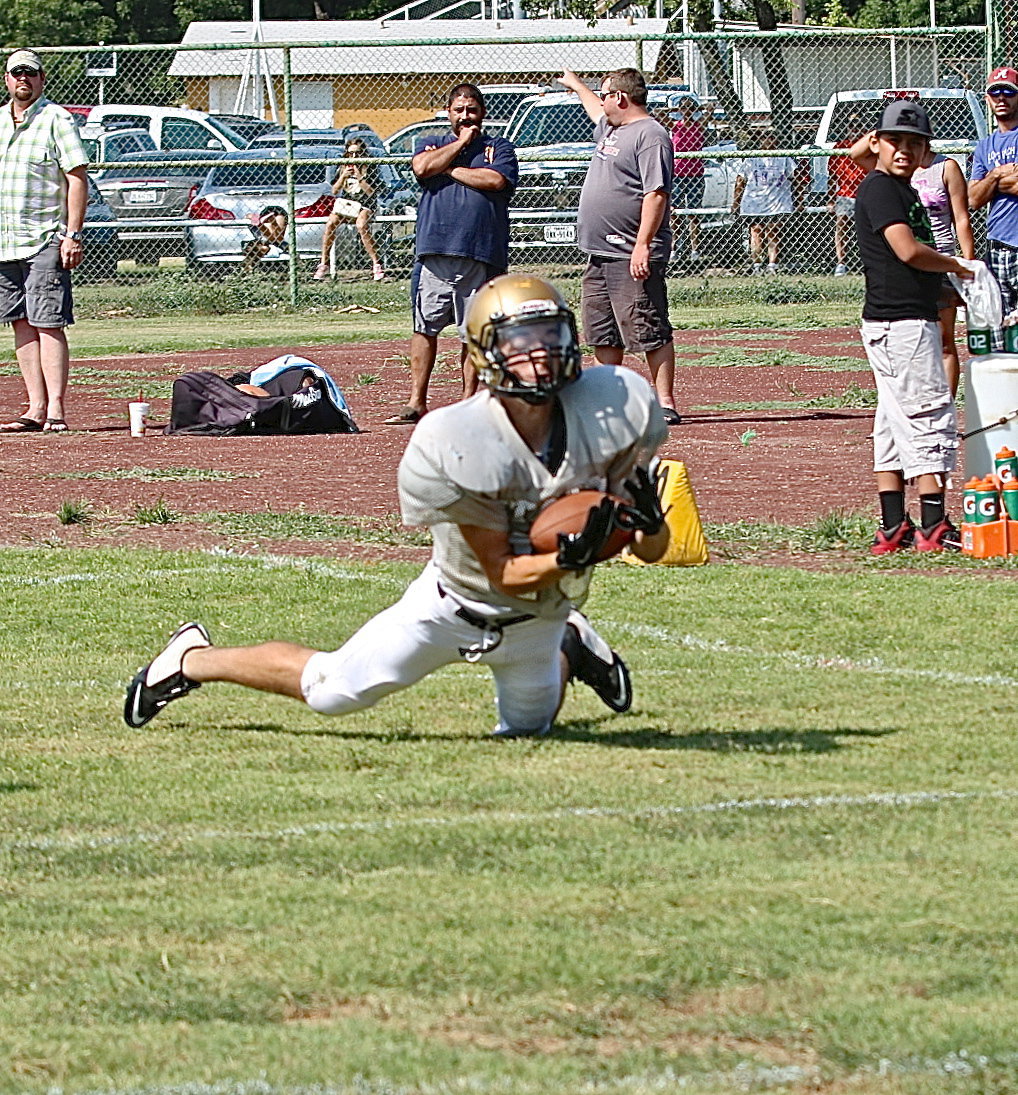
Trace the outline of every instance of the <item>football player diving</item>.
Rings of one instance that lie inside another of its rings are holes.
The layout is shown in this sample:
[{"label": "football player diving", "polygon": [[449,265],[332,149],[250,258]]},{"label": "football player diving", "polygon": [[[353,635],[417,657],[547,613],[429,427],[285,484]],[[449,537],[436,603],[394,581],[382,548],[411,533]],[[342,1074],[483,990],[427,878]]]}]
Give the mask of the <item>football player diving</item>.
[{"label": "football player diving", "polygon": [[[182,624],[159,654],[135,676],[128,689],[123,717],[130,727],[142,727],[167,704],[206,682],[223,681],[296,698],[321,714],[341,714],[367,708],[443,666],[463,659],[489,666],[495,681],[498,721],[493,733],[500,738],[544,736],[550,732],[570,678],[588,684],[612,710],[627,711],[632,697],[628,668],[580,612],[596,560],[617,526],[634,532],[631,551],[646,562],[661,558],[668,545],[668,531],[649,465],[668,431],[652,388],[633,370],[605,365],[583,370],[573,313],[559,292],[546,280],[523,273],[494,278],[474,295],[466,321],[467,349],[482,386],[472,398],[430,412],[415,428],[399,467],[398,486],[403,522],[432,530],[432,558],[398,601],[368,621],[336,651],[324,652],[277,640],[244,647],[215,647],[200,623]],[[591,510],[581,531],[558,534],[558,551],[535,553],[527,534],[537,512],[548,501],[584,488],[613,493]]]}]

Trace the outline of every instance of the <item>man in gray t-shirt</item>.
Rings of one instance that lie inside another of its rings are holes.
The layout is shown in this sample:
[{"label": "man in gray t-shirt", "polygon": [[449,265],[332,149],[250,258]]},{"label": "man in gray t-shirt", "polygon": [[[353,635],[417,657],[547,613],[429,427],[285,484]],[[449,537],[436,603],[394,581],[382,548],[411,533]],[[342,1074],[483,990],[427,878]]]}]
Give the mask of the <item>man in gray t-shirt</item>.
[{"label": "man in gray t-shirt", "polygon": [[665,273],[672,244],[669,211],[674,154],[669,134],[646,110],[647,90],[642,73],[632,68],[609,73],[602,79],[600,92],[594,92],[568,68],[557,80],[577,94],[595,125],[596,148],[582,190],[578,213],[578,243],[589,256],[583,279],[582,313],[585,339],[594,346],[597,363],[621,365],[625,352],[644,353],[657,395],[669,426],[681,422],[674,400],[674,345],[668,313]]}]

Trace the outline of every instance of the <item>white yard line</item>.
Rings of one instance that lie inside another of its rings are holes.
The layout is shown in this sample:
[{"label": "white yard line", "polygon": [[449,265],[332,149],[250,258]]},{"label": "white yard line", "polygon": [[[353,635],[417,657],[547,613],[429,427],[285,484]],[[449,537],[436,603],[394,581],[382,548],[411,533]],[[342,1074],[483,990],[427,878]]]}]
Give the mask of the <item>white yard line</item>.
[{"label": "white yard line", "polygon": [[965,685],[994,685],[1009,688],[1018,687],[1018,678],[1001,674],[965,674],[937,668],[889,665],[877,657],[854,659],[840,655],[824,654],[806,654],[795,651],[766,650],[732,643],[725,639],[709,639],[663,627],[636,624],[597,617],[595,622],[621,633],[714,654],[751,658],[757,661],[773,661],[803,669],[825,669],[860,672]]},{"label": "white yard line", "polygon": [[[197,1081],[171,1085],[149,1084],[140,1087],[75,1089],[78,1095],[545,1095],[549,1087],[543,1082],[466,1075],[443,1082],[418,1082],[404,1086],[385,1079],[359,1076],[345,1084],[280,1085],[261,1079],[225,1079],[209,1083]],[[821,1083],[823,1073],[819,1066],[765,1066],[746,1063],[728,1071],[680,1072],[668,1067],[660,1071],[574,1083],[569,1088],[592,1095],[686,1091],[749,1091],[785,1088],[812,1089]],[[1018,1062],[1018,1053],[984,1055],[961,1049],[938,1059],[916,1056],[899,1060],[879,1059],[837,1079],[845,1087],[877,1077],[900,1076],[951,1078],[976,1076],[987,1071],[1012,1070]],[[64,1089],[55,1085],[48,1088],[48,1095],[64,1095]]]},{"label": "white yard line", "polygon": [[176,846],[213,841],[272,841],[351,832],[373,832],[432,827],[465,827],[480,824],[528,824],[581,819],[601,820],[667,818],[740,812],[797,811],[880,807],[894,809],[931,805],[948,805],[981,800],[1008,800],[1018,798],[1018,789],[986,789],[967,791],[878,792],[862,795],[832,795],[731,799],[692,805],[661,805],[629,809],[601,806],[562,808],[544,811],[491,811],[452,816],[433,816],[318,822],[265,830],[246,829],[160,830],[114,834],[77,833],[61,837],[42,837],[0,841],[0,855],[28,851],[54,851],[172,843]]}]

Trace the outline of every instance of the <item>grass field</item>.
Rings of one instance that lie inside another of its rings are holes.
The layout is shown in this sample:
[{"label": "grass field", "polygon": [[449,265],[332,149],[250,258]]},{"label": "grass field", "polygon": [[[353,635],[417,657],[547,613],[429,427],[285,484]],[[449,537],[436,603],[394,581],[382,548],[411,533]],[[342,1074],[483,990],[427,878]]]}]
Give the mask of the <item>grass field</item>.
[{"label": "grass field", "polygon": [[556,736],[540,742],[492,742],[491,688],[482,667],[456,666],[362,714],[329,721],[285,700],[212,685],[174,705],[141,733],[119,721],[123,684],[181,618],[199,617],[222,644],[279,636],[331,647],[402,590],[415,568],[193,553],[91,552],[44,548],[0,551],[2,693],[0,882],[5,920],[0,945],[0,1091],[210,1095],[456,1093],[503,1095],[666,1092],[1009,1093],[1018,1087],[1014,735],[1016,686],[1014,582],[959,571],[917,574],[863,566],[841,574],[727,564],[691,571],[603,566],[588,610],[633,666],[637,699],[629,714],[614,717],[584,688],[569,694]]},{"label": "grass field", "polygon": [[[136,281],[75,286],[76,323],[69,337],[75,359],[143,352],[166,352],[263,345],[293,345],[296,321],[298,317],[300,346],[350,341],[409,338],[408,281],[311,283],[303,287],[301,307],[295,312],[289,308],[286,283],[275,276],[232,277],[210,282],[195,280],[180,272],[165,272]],[[700,278],[669,278],[672,323],[678,328],[817,328],[857,324],[861,297],[859,278]],[[577,269],[545,271],[575,306],[581,293]],[[2,360],[13,361],[13,352],[0,349]],[[228,321],[243,315],[242,324]]]}]

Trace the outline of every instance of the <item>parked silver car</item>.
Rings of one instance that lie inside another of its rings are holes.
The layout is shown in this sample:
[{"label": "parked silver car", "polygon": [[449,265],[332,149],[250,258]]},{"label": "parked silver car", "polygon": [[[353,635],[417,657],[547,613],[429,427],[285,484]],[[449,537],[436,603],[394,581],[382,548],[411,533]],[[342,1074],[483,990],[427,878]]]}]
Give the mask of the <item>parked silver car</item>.
[{"label": "parked silver car", "polygon": [[[186,259],[189,269],[198,273],[237,268],[243,263],[246,245],[256,236],[254,221],[266,207],[289,208],[285,149],[250,149],[230,157],[231,162],[214,166],[189,205],[186,233]],[[325,222],[333,207],[332,185],[338,166],[320,161],[343,158],[345,147],[301,146],[294,148],[294,219],[298,259],[319,260]],[[408,263],[415,235],[411,204],[416,199],[391,164],[376,165],[382,183],[374,234],[386,267],[392,269]],[[354,225],[341,224],[337,239],[341,254],[360,248]],[[288,258],[286,248],[273,247],[261,260],[262,265],[284,264]]]},{"label": "parked silver car", "polygon": [[224,157],[224,153],[201,149],[182,152],[154,151],[131,154],[96,178],[98,188],[118,219],[122,256],[140,262],[157,262],[162,255],[185,255],[184,225],[190,201],[213,165]]}]

